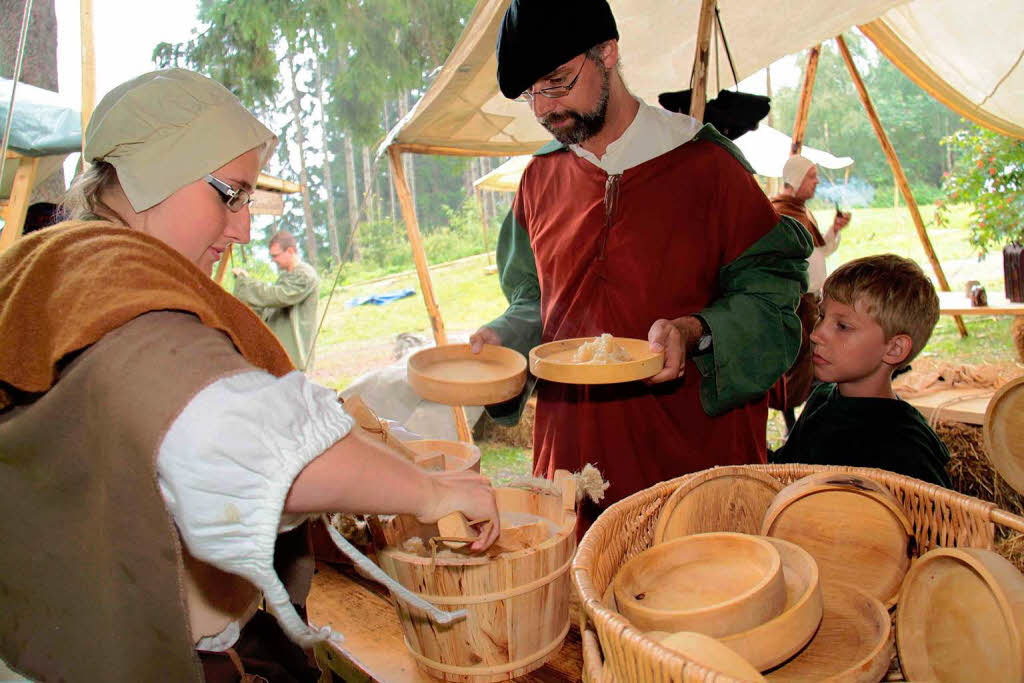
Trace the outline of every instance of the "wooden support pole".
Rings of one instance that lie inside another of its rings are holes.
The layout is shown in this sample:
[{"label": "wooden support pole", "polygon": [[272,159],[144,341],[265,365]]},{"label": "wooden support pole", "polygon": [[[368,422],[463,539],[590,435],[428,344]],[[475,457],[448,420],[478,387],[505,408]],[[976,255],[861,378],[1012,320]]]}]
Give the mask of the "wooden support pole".
[{"label": "wooden support pole", "polygon": [[216,284],[222,284],[229,262],[232,258],[233,244],[229,243],[220,258],[215,278]]},{"label": "wooden support pole", "polygon": [[706,104],[706,96],[710,40],[716,0],[702,0],[698,27],[697,42],[694,60],[693,73],[693,87],[691,92],[690,115],[698,120],[703,121]]},{"label": "wooden support pole", "polygon": [[0,235],[0,253],[13,244],[23,233],[24,223],[39,163],[39,157],[26,157],[10,154],[13,161],[19,162],[12,185],[9,199],[3,210],[4,227]]},{"label": "wooden support pole", "polygon": [[820,55],[820,43],[810,49],[798,106],[794,122],[794,128],[792,136],[791,155],[797,155],[801,151],[807,125],[818,63]]},{"label": "wooden support pole", "polygon": [[93,0],[80,0],[81,61],[82,106],[81,111],[82,140],[83,158],[81,164],[85,165],[84,157],[85,133],[93,110],[95,106],[96,74],[95,47],[93,25]]},{"label": "wooden support pole", "polygon": [[[842,57],[849,71],[853,82],[873,128],[877,136],[894,175],[895,180],[902,194],[920,239],[942,291],[951,290],[925,228],[919,209],[897,155],[882,125],[845,42],[841,34],[836,39]],[[966,337],[968,333],[961,316],[957,315],[954,319],[961,336]]]},{"label": "wooden support pole", "polygon": [[[403,217],[405,222],[423,298],[432,327],[435,343],[439,346],[447,344],[447,337],[440,311],[435,298],[412,196],[407,181],[400,151],[394,147],[388,147],[389,162]],[[453,406],[452,410],[459,440],[472,444],[472,436],[464,410],[461,406]]]},{"label": "wooden support pole", "polygon": [[486,214],[484,210],[484,202],[482,192],[479,187],[474,188],[482,221],[482,232],[485,251],[489,265],[493,263],[488,244],[487,231],[488,226],[487,225]]}]

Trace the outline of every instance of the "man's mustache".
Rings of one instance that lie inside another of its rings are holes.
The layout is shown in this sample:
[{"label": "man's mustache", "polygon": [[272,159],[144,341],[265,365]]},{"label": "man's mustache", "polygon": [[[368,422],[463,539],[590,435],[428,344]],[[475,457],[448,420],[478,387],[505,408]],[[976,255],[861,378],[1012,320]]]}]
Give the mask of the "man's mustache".
[{"label": "man's mustache", "polygon": [[582,120],[580,116],[574,112],[567,111],[565,112],[549,113],[540,119],[540,123],[545,126],[562,122],[566,120],[573,120],[580,121]]}]

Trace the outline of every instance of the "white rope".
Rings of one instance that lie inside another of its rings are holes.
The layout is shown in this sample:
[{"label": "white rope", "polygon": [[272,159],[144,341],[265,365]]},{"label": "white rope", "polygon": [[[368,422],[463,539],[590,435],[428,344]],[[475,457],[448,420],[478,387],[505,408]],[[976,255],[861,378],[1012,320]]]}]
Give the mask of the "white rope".
[{"label": "white rope", "polygon": [[15,96],[16,88],[20,78],[32,6],[33,0],[25,0],[22,22],[13,74],[12,86],[8,112],[0,149],[0,183],[4,176],[10,131],[13,119]]}]

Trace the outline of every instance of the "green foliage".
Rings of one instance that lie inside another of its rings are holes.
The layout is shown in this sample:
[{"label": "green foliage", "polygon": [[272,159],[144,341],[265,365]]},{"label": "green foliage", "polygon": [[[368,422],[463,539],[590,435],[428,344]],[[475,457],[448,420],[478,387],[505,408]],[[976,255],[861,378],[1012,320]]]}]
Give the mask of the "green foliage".
[{"label": "green foliage", "polygon": [[[974,126],[946,138],[943,142],[958,153],[958,158],[944,185],[946,199],[951,202],[969,202],[972,206],[969,241],[983,253],[994,247],[999,248],[1010,243],[1024,241],[1024,142]],[[942,223],[949,214],[944,202],[939,201],[938,220]]]}]

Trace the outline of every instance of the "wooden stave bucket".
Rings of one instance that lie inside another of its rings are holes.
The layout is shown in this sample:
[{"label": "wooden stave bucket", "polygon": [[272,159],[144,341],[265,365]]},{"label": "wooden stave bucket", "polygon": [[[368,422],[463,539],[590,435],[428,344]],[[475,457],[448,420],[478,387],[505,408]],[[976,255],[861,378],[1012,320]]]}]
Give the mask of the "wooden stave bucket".
[{"label": "wooden stave bucket", "polygon": [[[433,560],[389,547],[379,554],[380,565],[390,576],[444,610],[468,609],[470,616],[447,627],[434,624],[421,611],[393,599],[409,651],[421,669],[439,680],[466,683],[510,680],[541,667],[558,652],[570,628],[569,602],[571,590],[569,571],[576,548],[576,510],[564,510],[561,497],[513,489],[495,489],[500,511],[533,513],[556,522],[558,532],[539,546],[504,554],[494,558],[436,558],[434,572],[428,569]],[[513,625],[532,623],[539,627],[512,638]],[[436,525],[421,525],[420,534],[436,533]],[[495,645],[482,658],[477,649]],[[515,585],[502,585],[510,576],[516,579]],[[453,586],[454,590],[445,590],[442,585]],[[497,613],[505,616],[495,621]]]},{"label": "wooden stave bucket", "polygon": [[[626,619],[602,603],[602,594],[624,561],[649,547],[662,506],[677,488],[705,470],[660,483],[614,504],[598,520],[585,535],[573,564],[572,581],[581,602],[580,625],[583,655],[583,680],[592,683],[613,683],[617,681],[675,681],[701,683],[739,683],[736,679],[705,668],[663,647],[632,626]],[[878,469],[804,465],[748,465],[749,468],[770,474],[786,484],[816,472],[852,473],[868,477],[885,486],[898,500],[913,527],[917,554],[923,554],[934,547],[966,547],[993,549],[996,523],[1024,534],[1024,519],[1000,509],[995,504],[907,477]],[[623,529],[614,528],[608,521],[617,517],[627,521]]]}]

